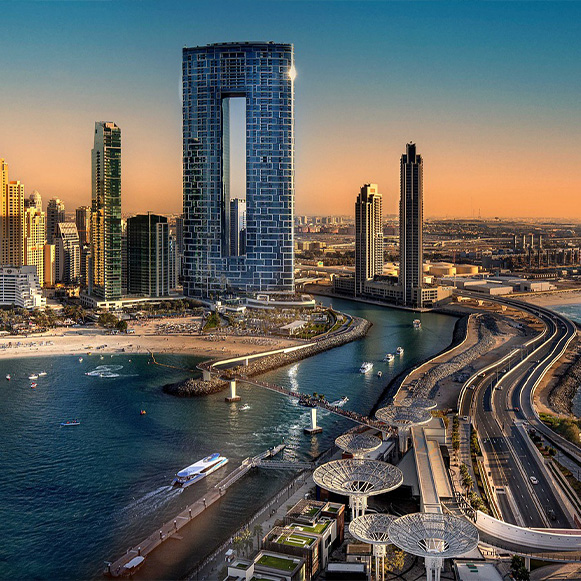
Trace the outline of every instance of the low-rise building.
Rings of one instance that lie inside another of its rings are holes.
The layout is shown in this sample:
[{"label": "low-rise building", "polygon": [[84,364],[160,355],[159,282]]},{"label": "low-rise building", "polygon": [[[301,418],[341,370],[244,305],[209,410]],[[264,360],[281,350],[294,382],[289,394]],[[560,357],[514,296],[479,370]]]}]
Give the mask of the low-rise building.
[{"label": "low-rise building", "polygon": [[0,267],[0,305],[8,305],[15,306],[31,310],[37,308],[44,308],[46,305],[46,300],[43,296],[36,271],[36,266],[32,265],[17,267]]}]

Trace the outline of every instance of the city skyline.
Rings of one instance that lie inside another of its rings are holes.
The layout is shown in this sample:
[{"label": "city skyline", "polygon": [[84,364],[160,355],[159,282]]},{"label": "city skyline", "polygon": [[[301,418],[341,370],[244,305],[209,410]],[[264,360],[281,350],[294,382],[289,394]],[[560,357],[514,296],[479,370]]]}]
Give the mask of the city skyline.
[{"label": "city skyline", "polygon": [[[574,25],[581,11],[574,3],[466,5],[455,3],[428,5],[356,2],[302,3],[262,3],[238,4],[225,2],[211,9],[176,2],[177,11],[162,10],[156,3],[54,3],[9,3],[3,8],[8,32],[0,42],[4,57],[1,155],[11,166],[11,176],[25,184],[27,194],[36,188],[45,199],[60,197],[69,208],[85,205],[90,197],[88,128],[101,118],[115,119],[124,132],[124,212],[181,212],[181,156],[180,47],[251,39],[294,43],[296,58],[296,214],[327,214],[330,203],[338,214],[352,212],[352,193],[361,183],[376,182],[383,193],[385,214],[397,214],[399,177],[389,161],[399,154],[400,144],[414,140],[430,160],[430,180],[426,184],[426,216],[455,216],[558,217],[565,211],[573,218],[581,218],[580,186],[579,152],[578,79],[572,74],[579,40]],[[106,44],[92,25],[96,18],[114,19],[118,26]],[[94,75],[107,73],[114,85],[106,90],[96,85]],[[11,37],[26,23],[30,41],[21,44]],[[51,155],[55,135],[66,135],[57,159]],[[67,26],[66,41],[54,24]],[[194,15],[201,25],[192,33]],[[143,167],[157,167],[154,176]],[[152,25],[162,33],[150,35]]]}]

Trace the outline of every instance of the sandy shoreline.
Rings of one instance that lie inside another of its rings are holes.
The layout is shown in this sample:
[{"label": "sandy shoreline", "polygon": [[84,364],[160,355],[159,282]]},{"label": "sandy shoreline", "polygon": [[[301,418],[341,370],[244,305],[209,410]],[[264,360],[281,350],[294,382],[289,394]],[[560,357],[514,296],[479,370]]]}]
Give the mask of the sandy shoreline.
[{"label": "sandy shoreline", "polygon": [[7,337],[0,340],[0,359],[62,355],[82,355],[89,352],[106,353],[121,353],[132,354],[149,352],[187,354],[209,358],[250,354],[300,344],[299,341],[275,337],[237,336],[228,335],[172,334],[160,334],[155,331],[157,324],[169,321],[183,323],[184,319],[168,319],[147,322],[131,326],[136,330],[134,334],[109,335],[105,329],[94,327],[68,328],[59,328],[46,333],[24,337]]},{"label": "sandy shoreline", "polygon": [[581,304],[581,290],[572,290],[568,291],[557,291],[538,294],[540,295],[523,295],[521,296],[515,295],[514,298],[521,300],[525,302],[549,308],[552,306],[559,306],[577,304]]}]

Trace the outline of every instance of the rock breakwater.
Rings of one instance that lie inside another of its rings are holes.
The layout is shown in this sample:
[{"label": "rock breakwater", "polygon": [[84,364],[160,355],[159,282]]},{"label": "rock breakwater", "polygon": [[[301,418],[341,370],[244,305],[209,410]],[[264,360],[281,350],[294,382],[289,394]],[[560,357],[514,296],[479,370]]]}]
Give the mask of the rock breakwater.
[{"label": "rock breakwater", "polygon": [[[248,365],[242,365],[222,370],[221,375],[222,379],[214,378],[208,381],[200,378],[190,378],[176,383],[164,385],[163,392],[180,397],[192,397],[208,395],[221,391],[228,386],[227,379],[242,375],[252,377],[280,367],[294,363],[322,352],[345,344],[364,337],[371,326],[370,321],[357,317],[351,317],[351,324],[345,329],[319,339],[312,344],[300,349],[285,353],[277,353],[260,357],[250,361]],[[198,368],[207,369],[218,364],[219,360],[203,362]]]}]

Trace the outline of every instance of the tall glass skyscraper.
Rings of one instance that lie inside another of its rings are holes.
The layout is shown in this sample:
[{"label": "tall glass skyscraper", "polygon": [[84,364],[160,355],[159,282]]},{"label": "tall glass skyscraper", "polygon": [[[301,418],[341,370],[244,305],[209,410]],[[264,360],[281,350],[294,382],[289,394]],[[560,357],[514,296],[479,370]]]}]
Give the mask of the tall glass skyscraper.
[{"label": "tall glass skyscraper", "polygon": [[[183,105],[184,255],[183,270],[185,295],[196,297],[210,297],[229,290],[243,292],[293,292],[294,242],[293,233],[294,185],[294,56],[292,44],[242,42],[218,44],[183,49]],[[231,149],[241,145],[231,141],[230,113],[233,99],[243,99],[245,120],[245,197],[238,192],[233,197],[246,199],[246,235],[245,254],[237,255],[230,238]]]},{"label": "tall glass skyscraper", "polygon": [[406,148],[406,153],[402,155],[400,166],[400,213],[399,217],[400,239],[400,263],[399,280],[403,293],[403,304],[411,307],[418,308],[423,307],[421,290],[423,281],[423,159],[417,152],[415,143],[407,143]]},{"label": "tall glass skyscraper", "polygon": [[94,147],[92,151],[92,183],[91,262],[89,291],[90,295],[103,300],[116,300],[121,298],[121,145],[121,129],[112,122],[95,122]]},{"label": "tall glass skyscraper", "polygon": [[355,242],[355,295],[363,294],[366,282],[373,279],[375,275],[381,275],[383,271],[383,242],[382,219],[382,197],[376,184],[365,184],[361,189],[355,204],[355,227],[356,231]]}]

